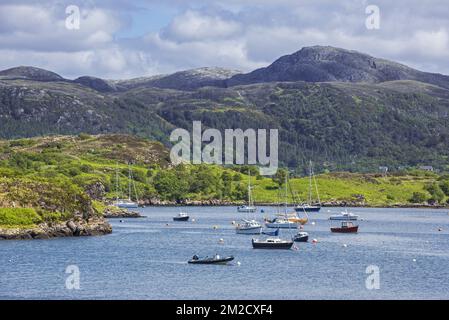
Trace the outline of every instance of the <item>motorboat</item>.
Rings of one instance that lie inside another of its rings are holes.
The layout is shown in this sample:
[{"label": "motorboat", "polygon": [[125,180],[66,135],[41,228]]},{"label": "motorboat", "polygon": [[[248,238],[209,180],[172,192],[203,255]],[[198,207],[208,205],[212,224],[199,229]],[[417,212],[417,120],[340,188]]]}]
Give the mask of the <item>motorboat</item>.
[{"label": "motorboat", "polygon": [[357,215],[352,214],[352,213],[346,210],[342,212],[340,213],[342,214],[332,215],[331,215],[329,219],[332,220],[341,220],[350,221],[354,221],[358,220],[359,216]]},{"label": "motorboat", "polygon": [[321,209],[321,205],[319,204],[313,205],[315,204],[311,204],[305,203],[307,204],[301,204],[294,207],[294,210],[297,212],[319,212]]},{"label": "motorboat", "polygon": [[173,221],[188,221],[189,219],[189,215],[186,213],[180,212],[177,216],[173,217]]},{"label": "motorboat", "polygon": [[260,234],[262,231],[262,225],[258,222],[255,220],[243,220],[243,222],[242,223],[237,225],[236,228],[236,233],[239,234]]},{"label": "motorboat", "polygon": [[234,260],[234,256],[221,257],[217,254],[212,257],[208,257],[200,258],[199,256],[195,255],[193,256],[191,260],[188,261],[189,264],[226,264],[229,262]]},{"label": "motorboat", "polygon": [[298,242],[307,242],[308,240],[309,234],[306,232],[300,232],[293,237],[293,241]]},{"label": "motorboat", "polygon": [[289,249],[293,246],[293,241],[289,240],[283,240],[279,238],[270,238],[272,237],[263,240],[261,239],[252,239],[252,245],[254,249]]},{"label": "motorboat", "polygon": [[244,212],[249,213],[256,212],[257,208],[255,206],[243,205],[238,207],[237,208],[238,212]]},{"label": "motorboat", "polygon": [[357,233],[358,231],[358,225],[354,225],[352,222],[348,221],[342,221],[341,226],[342,227],[332,227],[330,228],[331,232],[338,233]]},{"label": "motorboat", "polygon": [[273,220],[269,220],[267,219],[265,220],[265,224],[267,228],[273,228],[292,229],[297,229],[300,223],[298,222],[291,221],[287,218],[278,217]]}]

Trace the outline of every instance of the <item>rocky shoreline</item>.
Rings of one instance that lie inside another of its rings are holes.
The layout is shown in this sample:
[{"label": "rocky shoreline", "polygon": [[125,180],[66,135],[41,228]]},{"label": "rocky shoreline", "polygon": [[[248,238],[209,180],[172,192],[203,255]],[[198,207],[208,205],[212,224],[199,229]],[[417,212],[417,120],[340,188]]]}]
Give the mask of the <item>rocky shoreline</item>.
[{"label": "rocky shoreline", "polygon": [[[370,205],[363,201],[329,201],[327,202],[322,202],[322,207],[349,207],[372,208],[411,208],[434,209],[449,209],[449,205],[440,205],[418,204],[403,204],[381,205]],[[206,200],[188,200],[179,202],[173,201],[152,200],[148,200],[139,202],[140,205],[145,206],[159,206],[163,207],[178,206],[238,206],[246,203],[242,201],[237,202],[217,200],[216,199]],[[258,206],[277,206],[277,203],[261,202],[255,202],[254,204]],[[288,206],[294,206],[297,204],[289,203]]]},{"label": "rocky shoreline", "polygon": [[105,219],[99,218],[91,219],[87,220],[70,220],[65,222],[49,224],[51,223],[43,223],[31,228],[0,228],[0,240],[15,240],[38,239],[48,239],[58,237],[68,237],[91,236],[96,236],[108,234],[112,233],[112,227]]},{"label": "rocky shoreline", "polygon": [[142,215],[138,212],[132,211],[130,211],[126,209],[122,209],[112,210],[106,209],[103,215],[106,218],[144,218],[146,217]]}]

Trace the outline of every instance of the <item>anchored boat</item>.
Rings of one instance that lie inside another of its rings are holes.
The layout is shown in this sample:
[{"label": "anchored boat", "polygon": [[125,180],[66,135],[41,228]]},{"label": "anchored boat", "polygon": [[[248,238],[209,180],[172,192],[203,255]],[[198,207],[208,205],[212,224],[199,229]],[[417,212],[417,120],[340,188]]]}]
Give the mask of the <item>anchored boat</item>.
[{"label": "anchored boat", "polygon": [[352,222],[348,221],[342,221],[341,226],[342,227],[332,227],[330,228],[331,232],[338,233],[357,233],[358,231],[358,225],[354,225]]},{"label": "anchored boat", "polygon": [[259,239],[252,239],[252,245],[254,249],[289,249],[293,246],[293,241],[289,240],[283,240],[279,238],[268,238],[263,240]]},{"label": "anchored boat", "polygon": [[293,241],[298,242],[307,242],[309,237],[309,234],[306,232],[300,232],[293,237]]},{"label": "anchored boat", "polygon": [[244,219],[242,224],[238,224],[236,227],[236,233],[239,234],[253,234],[257,235],[261,233],[262,231],[262,225],[258,222],[255,220],[246,220]]},{"label": "anchored boat", "polygon": [[173,221],[188,221],[189,219],[189,215],[186,213],[180,212],[177,216],[173,217]]},{"label": "anchored boat", "polygon": [[[309,164],[309,191],[308,202],[306,203],[300,204],[295,207],[295,211],[300,212],[317,212],[321,210],[321,203],[318,190],[318,186],[314,174],[312,161],[310,161]],[[317,198],[315,203],[314,201],[313,203],[312,196],[312,186],[314,183]]]},{"label": "anchored boat", "polygon": [[331,215],[329,219],[332,220],[336,220],[353,221],[358,220],[359,215],[355,215],[350,212],[347,211],[347,209],[344,211],[340,213],[342,214],[336,215]]},{"label": "anchored boat", "polygon": [[116,174],[116,200],[114,203],[115,206],[119,208],[138,208],[138,203],[137,201],[135,202],[131,200],[132,186],[134,187],[135,197],[137,199],[138,199],[137,195],[137,191],[134,182],[132,174],[132,172],[130,164],[128,164],[128,199],[120,199],[118,198],[119,192],[119,176],[118,169],[117,167]]},{"label": "anchored boat", "polygon": [[196,255],[193,256],[191,260],[188,261],[189,264],[226,264],[231,261],[234,260],[234,256],[222,257],[224,258],[220,257],[218,254],[212,257],[207,257],[201,258]]},{"label": "anchored boat", "polygon": [[257,208],[254,206],[253,201],[252,195],[251,178],[250,172],[248,172],[249,179],[248,182],[248,204],[237,207],[238,212],[244,212],[249,213],[256,212]]}]

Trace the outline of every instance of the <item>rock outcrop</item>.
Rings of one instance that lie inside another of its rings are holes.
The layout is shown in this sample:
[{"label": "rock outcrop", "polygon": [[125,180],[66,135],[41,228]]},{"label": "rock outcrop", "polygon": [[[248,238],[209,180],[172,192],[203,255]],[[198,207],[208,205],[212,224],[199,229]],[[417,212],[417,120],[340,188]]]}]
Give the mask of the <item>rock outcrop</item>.
[{"label": "rock outcrop", "polygon": [[92,218],[88,220],[70,220],[66,222],[54,223],[42,223],[33,228],[0,228],[0,240],[45,239],[57,237],[88,236],[95,236],[109,234],[112,232],[112,227],[104,218]]}]

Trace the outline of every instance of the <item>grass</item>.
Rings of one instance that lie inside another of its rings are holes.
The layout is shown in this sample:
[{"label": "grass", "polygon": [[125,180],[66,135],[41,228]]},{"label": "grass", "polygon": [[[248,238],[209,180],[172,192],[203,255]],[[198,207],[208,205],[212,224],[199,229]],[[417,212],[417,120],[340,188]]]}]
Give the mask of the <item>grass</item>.
[{"label": "grass", "polygon": [[0,208],[0,225],[3,227],[8,227],[12,228],[16,227],[23,228],[32,227],[41,222],[42,222],[42,217],[37,213],[35,209],[31,208]]}]

